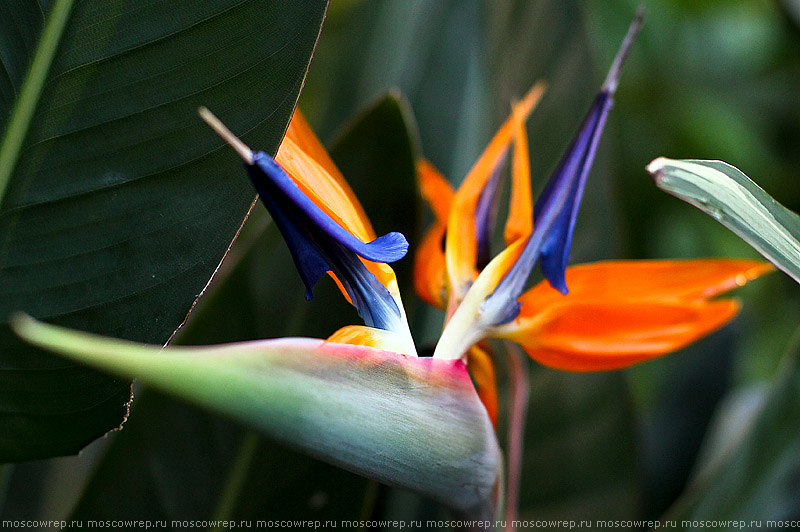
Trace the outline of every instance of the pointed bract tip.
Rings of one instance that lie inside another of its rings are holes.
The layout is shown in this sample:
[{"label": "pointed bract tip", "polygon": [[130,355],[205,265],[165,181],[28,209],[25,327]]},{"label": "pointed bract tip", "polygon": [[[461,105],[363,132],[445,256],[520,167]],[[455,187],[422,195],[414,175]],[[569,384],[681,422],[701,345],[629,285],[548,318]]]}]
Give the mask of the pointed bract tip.
[{"label": "pointed bract tip", "polygon": [[663,180],[664,174],[663,168],[670,162],[670,159],[663,157],[658,157],[650,162],[646,167],[645,170],[650,174],[654,181],[658,184]]},{"label": "pointed bract tip", "polygon": [[662,156],[655,159],[653,159],[645,168],[648,173],[653,174],[657,172],[662,169],[665,163],[670,160]]},{"label": "pointed bract tip", "polygon": [[547,82],[539,81],[532,86],[528,91],[514,108],[516,110],[515,114],[521,117],[523,122],[528,116],[541,98],[547,88]]},{"label": "pointed bract tip", "polygon": [[604,82],[602,90],[608,93],[613,94],[616,90],[620,74],[631,47],[644,22],[646,15],[646,11],[643,4],[638,7],[627,33],[620,47]]},{"label": "pointed bract tip", "polygon": [[237,152],[248,165],[252,166],[254,162],[254,158],[253,151],[237,137],[205,106],[198,107],[198,114],[217,134]]},{"label": "pointed bract tip", "polygon": [[26,332],[29,330],[31,326],[36,320],[26,313],[19,311],[14,311],[9,317],[9,324],[12,330],[18,335],[24,337]]}]

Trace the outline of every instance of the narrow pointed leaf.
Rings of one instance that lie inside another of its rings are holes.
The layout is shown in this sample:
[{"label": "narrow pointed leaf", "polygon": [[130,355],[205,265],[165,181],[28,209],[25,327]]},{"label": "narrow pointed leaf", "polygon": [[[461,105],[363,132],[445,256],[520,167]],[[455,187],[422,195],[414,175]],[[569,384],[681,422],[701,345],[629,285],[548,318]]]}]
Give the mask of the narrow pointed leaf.
[{"label": "narrow pointed leaf", "polygon": [[738,169],[721,161],[695,160],[673,160],[661,157],[651,162],[647,168],[659,188],[691,204],[713,217],[744,240],[765,257],[795,280],[800,283],[800,217],[780,204]]},{"label": "narrow pointed leaf", "polygon": [[250,143],[274,154],[289,120],[313,51],[327,5],[325,0],[229,2],[225,0],[136,3],[124,2],[72,2],[50,63],[36,70],[46,69],[36,100],[20,101],[32,58],[55,39],[41,30],[66,2],[48,2],[44,12],[35,0],[3,3],[0,13],[0,57],[11,82],[2,91],[0,122],[5,128],[28,107],[30,122],[2,142],[11,169],[0,206],[0,431],[0,462],[74,453],[124,420],[131,384],[61,360],[19,342],[5,324],[11,312],[20,310],[60,324],[162,345],[176,329],[220,262],[254,198],[253,190],[234,165],[235,158],[195,115],[198,105],[210,105]]},{"label": "narrow pointed leaf", "polygon": [[193,348],[172,348],[168,350],[80,333],[23,318],[16,321],[16,330],[24,339],[73,359],[123,376],[138,376],[156,388],[243,421],[275,439],[337,465],[375,479],[422,493],[459,511],[490,518],[500,459],[492,426],[462,363],[428,358],[414,358],[374,349],[297,338]]}]

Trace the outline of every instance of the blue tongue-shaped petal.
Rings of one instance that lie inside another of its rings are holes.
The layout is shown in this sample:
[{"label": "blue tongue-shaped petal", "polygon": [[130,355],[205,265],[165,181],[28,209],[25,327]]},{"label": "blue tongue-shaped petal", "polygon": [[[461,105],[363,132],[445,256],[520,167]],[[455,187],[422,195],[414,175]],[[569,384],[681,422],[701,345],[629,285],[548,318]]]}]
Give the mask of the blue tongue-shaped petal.
[{"label": "blue tongue-shaped petal", "polygon": [[611,109],[621,70],[631,45],[643,22],[645,12],[639,9],[617,54],[604,83],[579,131],[534,207],[534,229],[518,259],[490,296],[484,302],[483,311],[491,323],[497,325],[512,321],[519,313],[518,299],[537,260],[541,257],[543,273],[553,287],[566,294],[565,270],[568,259],[574,227],[587,176],[590,171],[608,113]]},{"label": "blue tongue-shaped petal", "polygon": [[375,262],[391,263],[403,258],[408,250],[408,243],[401,233],[394,232],[388,233],[368,243],[364,243],[336,222],[316,205],[312,200],[301,191],[279,164],[268,155],[262,152],[254,153],[254,165],[246,165],[251,179],[262,197],[268,193],[275,195],[275,199],[285,201],[287,206],[291,205],[298,218],[305,221],[301,224],[315,228],[318,233],[338,242],[345,248],[366,259]]},{"label": "blue tongue-shaped petal", "polygon": [[382,236],[368,243],[362,242],[338,224],[303,193],[286,173],[269,155],[261,152],[253,154],[253,164],[246,165],[250,177],[261,198],[287,242],[296,266],[306,287],[306,298],[311,300],[313,284],[327,271],[332,271],[341,282],[366,325],[391,331],[402,316],[398,306],[389,292],[364,265],[359,257],[375,262],[393,262],[403,257],[408,249],[408,243],[402,234],[394,232]]},{"label": "blue tongue-shaped petal", "polygon": [[[543,273],[551,285],[565,295],[569,291],[565,281],[565,271],[568,260],[574,228],[587,177],[592,165],[608,114],[613,104],[613,96],[617,87],[620,73],[633,41],[643,22],[644,12],[640,7],[610,68],[605,81],[579,131],[536,204],[534,210],[534,228],[541,218],[548,205],[559,204],[560,211],[553,225],[544,237],[540,251]],[[551,201],[553,196],[566,191],[565,203]]]},{"label": "blue tongue-shaped petal", "polygon": [[564,294],[568,293],[565,278],[565,271],[569,255],[574,228],[585,184],[608,113],[613,104],[612,93],[605,89],[597,96],[578,134],[534,207],[534,228],[542,220],[542,213],[555,193],[562,189],[566,189],[566,200],[550,230],[544,238],[541,249],[541,265],[543,273],[552,286]]}]

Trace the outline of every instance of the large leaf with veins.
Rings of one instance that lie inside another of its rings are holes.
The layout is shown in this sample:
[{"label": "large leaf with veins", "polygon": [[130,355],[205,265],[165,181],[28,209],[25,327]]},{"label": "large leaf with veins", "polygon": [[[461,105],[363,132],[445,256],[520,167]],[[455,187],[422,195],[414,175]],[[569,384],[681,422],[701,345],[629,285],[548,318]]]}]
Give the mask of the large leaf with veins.
[{"label": "large leaf with veins", "polygon": [[[4,323],[12,311],[20,310],[55,323],[150,343],[166,343],[212,275],[244,218],[255,194],[234,163],[235,157],[195,115],[198,105],[207,105],[247,142],[274,153],[294,108],[328,3],[323,0],[300,2],[288,0],[142,2],[138,1],[87,2],[51,1],[46,12],[33,0],[0,4],[0,125],[5,128],[0,158],[0,193],[0,318]],[[0,461],[14,461],[77,452],[82,446],[122,422],[130,395],[128,380],[108,377],[21,344],[3,324],[0,333]]]}]

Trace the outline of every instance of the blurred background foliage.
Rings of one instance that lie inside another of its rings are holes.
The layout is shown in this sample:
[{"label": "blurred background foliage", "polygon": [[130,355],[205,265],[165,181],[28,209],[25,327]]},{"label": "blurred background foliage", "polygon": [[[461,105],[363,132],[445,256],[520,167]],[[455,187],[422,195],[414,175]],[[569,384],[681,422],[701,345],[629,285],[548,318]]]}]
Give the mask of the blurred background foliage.
[{"label": "blurred background foliage", "polygon": [[[529,123],[533,187],[538,193],[582,120],[638,4],[634,1],[510,0],[333,0],[299,104],[366,205],[378,232],[403,228],[413,246],[431,215],[409,195],[414,156],[423,154],[457,185],[518,97],[539,79],[550,87]],[[762,0],[648,0],[648,20],[632,51],[586,192],[574,240],[571,263],[613,258],[758,257],[753,250],[709,217],[656,189],[643,169],[654,157],[722,159],[738,167],[789,208],[800,212],[800,3]],[[737,454],[725,446],[748,438],[743,434],[778,380],[796,406],[798,379],[792,377],[793,336],[800,321],[800,288],[779,272],[740,290],[743,313],[727,328],[678,353],[620,372],[592,375],[560,373],[531,365],[531,396],[523,471],[521,517],[583,519],[658,517],[668,511],[718,518],[733,514],[697,491],[678,506],[672,506],[700,470]],[[22,517],[139,518],[350,518],[378,516],[408,519],[441,516],[441,509],[412,495],[383,487],[278,447],[230,423],[139,387],[127,429],[94,443],[79,457],[24,463],[6,471],[2,519]],[[358,322],[330,284],[320,283],[312,303],[306,303],[287,251],[262,210],[255,210],[220,274],[178,338],[183,343],[208,343],[288,335],[326,336],[341,324]],[[775,491],[748,499],[741,489],[775,464],[716,480],[740,496],[741,507],[778,518],[800,517],[800,502],[765,510],[757,500],[800,501],[800,444],[790,438],[751,446],[766,458],[781,458]],[[420,345],[431,346],[441,328],[441,315],[412,301],[410,286],[403,291]],[[800,421],[789,408],[783,417],[755,424],[776,433],[800,434]],[[392,88],[403,97],[381,98]]]}]

